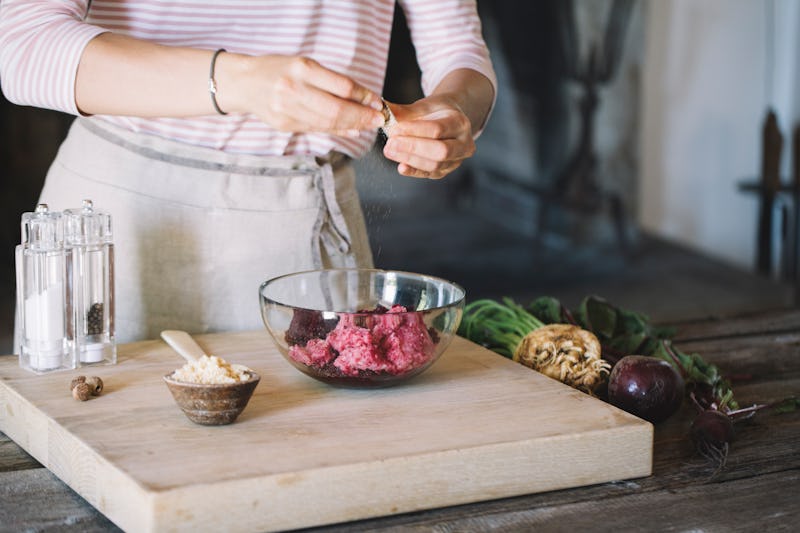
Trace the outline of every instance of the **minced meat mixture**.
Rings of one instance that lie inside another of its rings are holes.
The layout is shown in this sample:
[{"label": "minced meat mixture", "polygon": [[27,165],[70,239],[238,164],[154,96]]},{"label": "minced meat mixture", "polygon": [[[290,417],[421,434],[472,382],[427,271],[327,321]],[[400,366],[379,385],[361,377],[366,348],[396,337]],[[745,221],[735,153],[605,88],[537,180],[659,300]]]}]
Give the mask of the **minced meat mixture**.
[{"label": "minced meat mixture", "polygon": [[380,374],[396,375],[403,374],[426,364],[432,356],[438,337],[435,331],[430,331],[424,323],[421,313],[410,312],[403,306],[395,305],[388,309],[381,306],[372,311],[361,311],[369,316],[342,314],[335,324],[331,321],[323,321],[321,314],[315,311],[300,311],[301,315],[295,315],[286,337],[290,345],[289,356],[299,363],[315,368],[319,372],[331,376],[360,376]]}]

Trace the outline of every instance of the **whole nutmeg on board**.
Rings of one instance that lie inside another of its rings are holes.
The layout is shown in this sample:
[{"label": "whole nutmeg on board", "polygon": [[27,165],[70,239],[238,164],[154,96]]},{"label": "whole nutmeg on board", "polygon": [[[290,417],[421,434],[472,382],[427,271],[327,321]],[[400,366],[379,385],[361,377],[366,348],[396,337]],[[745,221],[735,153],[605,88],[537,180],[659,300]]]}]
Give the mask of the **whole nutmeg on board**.
[{"label": "whole nutmeg on board", "polygon": [[83,383],[86,381],[86,377],[82,375],[76,377],[71,380],[70,386],[70,390],[73,390],[78,384]]},{"label": "whole nutmeg on board", "polygon": [[78,383],[72,390],[72,395],[74,399],[81,401],[87,401],[90,397],[92,393],[90,387],[87,383],[83,382],[84,383]]},{"label": "whole nutmeg on board", "polygon": [[102,379],[97,376],[92,376],[87,378],[85,382],[90,388],[91,394],[96,396],[101,394],[103,390],[104,385]]}]

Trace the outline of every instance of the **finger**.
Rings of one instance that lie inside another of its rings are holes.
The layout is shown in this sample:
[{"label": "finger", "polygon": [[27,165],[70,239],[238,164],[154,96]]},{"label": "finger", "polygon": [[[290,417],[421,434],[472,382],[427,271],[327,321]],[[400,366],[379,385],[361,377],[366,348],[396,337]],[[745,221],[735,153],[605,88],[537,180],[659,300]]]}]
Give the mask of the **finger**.
[{"label": "finger", "polygon": [[461,162],[460,161],[434,171],[426,171],[418,169],[404,163],[398,164],[398,173],[408,177],[428,179],[440,179],[449,174],[460,166]]},{"label": "finger", "polygon": [[281,82],[272,106],[277,122],[276,127],[289,131],[309,131],[326,132],[375,129],[384,123],[383,115],[378,111],[360,104],[343,99],[313,86],[290,79],[285,79]]},{"label": "finger", "polygon": [[391,150],[387,141],[387,144],[384,148],[384,155],[389,159],[424,172],[432,172],[445,165],[442,161],[438,161],[426,158],[416,154],[404,152],[399,153]]},{"label": "finger", "polygon": [[382,108],[382,101],[380,96],[359,84],[352,79],[327,68],[315,61],[307,58],[302,58],[294,64],[292,73],[304,82],[341,98],[367,106],[379,112]]},{"label": "finger", "polygon": [[471,125],[466,116],[453,110],[442,110],[429,114],[424,117],[419,117],[412,120],[399,120],[397,127],[393,133],[396,135],[437,139],[455,138],[462,137],[472,137],[471,130]]},{"label": "finger", "polygon": [[389,138],[384,148],[384,152],[387,157],[399,162],[404,161],[408,162],[413,166],[419,166],[408,158],[420,158],[436,162],[440,162],[465,159],[471,157],[475,151],[475,146],[471,137],[465,140],[451,139],[445,139],[441,140],[415,137],[398,136],[396,135]]},{"label": "finger", "polygon": [[452,172],[460,166],[462,162],[458,161],[459,162],[452,162],[445,165],[440,165],[432,170],[421,169],[405,163],[400,163],[398,166],[398,170],[405,175],[416,177],[435,178],[441,178]]},{"label": "finger", "polygon": [[321,131],[319,113],[307,108],[303,103],[304,95],[303,91],[285,89],[281,88],[280,92],[276,93],[275,97],[270,99],[268,103],[268,112],[266,116],[266,122],[271,126],[281,131],[302,133],[316,131]]},{"label": "finger", "polygon": [[313,121],[318,125],[318,131],[368,130],[380,128],[385,122],[382,112],[357,102],[351,101],[313,87],[310,87],[305,96],[299,103],[306,117],[311,116]]}]

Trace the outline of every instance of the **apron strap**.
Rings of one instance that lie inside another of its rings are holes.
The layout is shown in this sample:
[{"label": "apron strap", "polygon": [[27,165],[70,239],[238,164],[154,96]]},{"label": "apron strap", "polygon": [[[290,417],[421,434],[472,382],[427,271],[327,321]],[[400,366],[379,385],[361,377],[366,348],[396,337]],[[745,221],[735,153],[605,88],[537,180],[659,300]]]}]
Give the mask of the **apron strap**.
[{"label": "apron strap", "polygon": [[[312,240],[312,256],[315,268],[324,268],[334,266],[341,266],[351,268],[357,267],[355,255],[351,253],[351,239],[345,218],[339,205],[336,195],[334,168],[336,154],[330,158],[319,160],[320,167],[315,179],[315,186],[320,194],[321,202],[317,220],[314,226]],[[325,265],[322,255],[323,247],[329,259],[339,258],[343,261],[343,265]]]}]

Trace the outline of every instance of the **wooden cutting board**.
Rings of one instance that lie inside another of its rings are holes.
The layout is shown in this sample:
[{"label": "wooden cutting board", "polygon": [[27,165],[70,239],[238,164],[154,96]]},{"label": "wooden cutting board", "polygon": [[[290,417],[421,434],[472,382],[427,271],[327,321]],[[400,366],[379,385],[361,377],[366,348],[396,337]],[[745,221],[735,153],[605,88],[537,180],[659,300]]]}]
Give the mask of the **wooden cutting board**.
[{"label": "wooden cutting board", "polygon": [[[207,351],[254,369],[263,377],[246,410],[232,426],[205,427],[191,423],[178,408],[161,378],[183,361],[162,341],[148,341],[119,346],[119,364],[37,376],[18,367],[16,357],[0,358],[0,429],[106,516],[127,531],[256,531],[298,528],[650,475],[653,431],[650,424],[458,337],[438,362],[424,374],[399,387],[374,390],[335,389],[304,376],[282,359],[266,331],[201,336],[196,339]],[[99,375],[107,384],[103,394],[84,403],[71,399],[69,380],[78,374]]]}]

